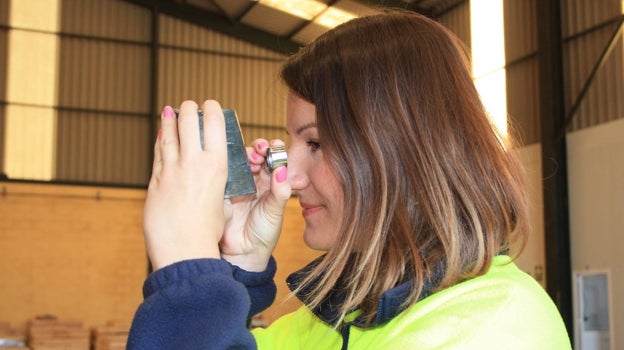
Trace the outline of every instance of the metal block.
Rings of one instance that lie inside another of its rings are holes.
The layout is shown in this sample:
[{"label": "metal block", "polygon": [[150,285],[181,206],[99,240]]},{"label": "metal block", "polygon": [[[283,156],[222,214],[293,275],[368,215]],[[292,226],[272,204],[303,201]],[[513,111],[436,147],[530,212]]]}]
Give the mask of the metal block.
[{"label": "metal block", "polygon": [[[227,148],[228,166],[228,175],[225,189],[224,198],[228,198],[256,193],[256,188],[253,176],[248,161],[243,137],[235,110],[231,109],[223,109],[225,120]],[[204,144],[203,111],[198,109],[199,122],[200,140],[202,149],[204,149]],[[178,112],[176,109],[176,116]]]}]

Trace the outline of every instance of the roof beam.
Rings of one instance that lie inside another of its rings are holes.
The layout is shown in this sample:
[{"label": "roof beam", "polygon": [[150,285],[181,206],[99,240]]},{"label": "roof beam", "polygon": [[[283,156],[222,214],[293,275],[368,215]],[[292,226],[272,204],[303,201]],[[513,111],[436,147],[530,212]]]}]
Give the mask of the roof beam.
[{"label": "roof beam", "polygon": [[408,10],[416,12],[424,15],[430,17],[431,17],[435,14],[429,9],[424,7],[418,6],[418,1],[391,0],[355,0],[358,2],[367,6],[379,8],[396,8]]},{"label": "roof beam", "polygon": [[171,0],[125,0],[125,1],[155,10],[159,13],[163,13],[200,26],[234,37],[265,48],[280,53],[288,55],[297,51],[302,45],[289,39],[271,34],[249,26],[240,23],[236,23],[225,17],[212,12],[189,5]]}]

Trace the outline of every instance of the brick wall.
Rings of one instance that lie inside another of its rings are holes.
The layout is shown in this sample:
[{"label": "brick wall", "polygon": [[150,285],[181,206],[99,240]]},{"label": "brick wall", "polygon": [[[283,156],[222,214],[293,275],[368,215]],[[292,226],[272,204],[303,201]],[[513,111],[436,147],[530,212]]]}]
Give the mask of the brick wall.
[{"label": "brick wall", "polygon": [[25,327],[27,320],[42,314],[51,314],[63,319],[80,319],[88,327],[102,325],[110,321],[129,322],[141,299],[141,287],[147,271],[147,264],[141,229],[141,214],[145,194],[142,190],[18,183],[0,183],[0,279],[0,319],[7,321],[19,328]]},{"label": "brick wall", "polygon": [[[39,315],[52,314],[61,319],[80,319],[86,327],[97,327],[111,322],[130,323],[134,312],[142,299],[141,288],[147,273],[147,261],[142,234],[141,223],[145,191],[140,189],[125,189],[14,182],[0,182],[0,317],[0,321],[10,322],[16,328],[24,328],[28,320]],[[261,315],[269,323],[284,313],[292,311],[301,304],[295,299],[285,300],[289,292],[284,281],[289,273],[303,266],[320,254],[304,246],[301,234],[304,224],[297,201],[293,199],[288,203],[282,235],[275,253],[278,264],[277,277],[278,295],[275,304]]]}]

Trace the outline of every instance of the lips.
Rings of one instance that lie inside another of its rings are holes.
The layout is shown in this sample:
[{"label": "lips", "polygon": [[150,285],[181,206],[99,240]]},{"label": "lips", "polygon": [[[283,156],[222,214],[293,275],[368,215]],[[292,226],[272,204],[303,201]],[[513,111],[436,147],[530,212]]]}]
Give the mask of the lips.
[{"label": "lips", "polygon": [[321,205],[316,205],[304,203],[301,203],[302,211],[302,215],[305,217],[312,215],[320,211],[325,207]]}]

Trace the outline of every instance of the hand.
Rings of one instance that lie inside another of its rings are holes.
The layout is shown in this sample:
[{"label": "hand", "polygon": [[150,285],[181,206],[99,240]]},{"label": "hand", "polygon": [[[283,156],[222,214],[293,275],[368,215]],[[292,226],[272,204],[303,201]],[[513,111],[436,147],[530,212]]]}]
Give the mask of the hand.
[{"label": "hand", "polygon": [[[263,165],[269,148],[269,142],[263,139],[256,139],[247,150],[250,166],[256,182],[257,194],[253,196],[231,198],[230,203],[226,204],[226,212],[231,213],[232,219],[227,222],[224,234],[220,244],[222,258],[247,271],[264,271],[277,242],[280,234],[285,206],[291,194],[291,189],[287,181],[287,168],[282,166],[269,173]],[[271,146],[284,145],[282,140],[273,140]]]},{"label": "hand", "polygon": [[177,120],[171,106],[165,107],[161,116],[161,127],[155,144],[153,169],[148,188],[144,212],[143,226],[148,254],[155,270],[182,260],[197,258],[220,258],[218,243],[222,236],[226,219],[224,212],[223,197],[227,175],[227,149],[224,117],[218,102],[209,100],[203,103],[202,108],[204,112],[204,150],[201,149],[197,104],[190,100],[181,104]]}]

